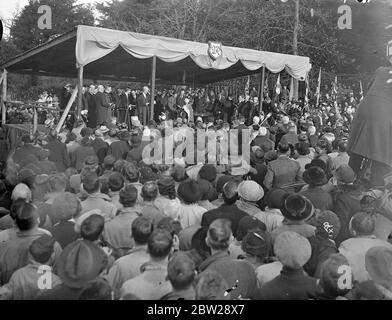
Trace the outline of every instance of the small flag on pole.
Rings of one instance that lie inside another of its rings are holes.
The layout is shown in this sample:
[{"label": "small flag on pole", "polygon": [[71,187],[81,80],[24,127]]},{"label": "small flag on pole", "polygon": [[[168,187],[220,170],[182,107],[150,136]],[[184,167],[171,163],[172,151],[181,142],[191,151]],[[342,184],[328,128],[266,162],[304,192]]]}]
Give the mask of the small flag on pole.
[{"label": "small flag on pole", "polygon": [[278,74],[278,76],[276,86],[276,93],[278,96],[281,92],[280,76],[280,74]]},{"label": "small flag on pole", "polygon": [[316,103],[316,108],[318,107],[320,98],[321,88],[321,69],[320,67],[318,79],[318,83],[316,93],[317,100]]},{"label": "small flag on pole", "polygon": [[364,97],[363,88],[361,80],[360,81],[360,94],[361,96],[360,101],[362,101]]}]

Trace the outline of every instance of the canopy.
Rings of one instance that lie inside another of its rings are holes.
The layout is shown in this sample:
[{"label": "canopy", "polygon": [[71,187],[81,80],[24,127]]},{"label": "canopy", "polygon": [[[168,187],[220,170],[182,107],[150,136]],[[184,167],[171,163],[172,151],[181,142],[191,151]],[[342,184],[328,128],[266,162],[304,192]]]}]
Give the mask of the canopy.
[{"label": "canopy", "polygon": [[264,65],[270,72],[277,73],[285,69],[291,76],[299,80],[304,80],[311,68],[310,59],[306,57],[282,54],[234,47],[222,46],[222,55],[214,61],[208,53],[209,45],[205,43],[194,42],[165,37],[79,25],[75,29],[52,40],[15,57],[1,66],[12,72],[36,74],[40,75],[74,77],[78,74],[75,67],[83,66],[85,78],[97,79],[134,80],[149,80],[150,74],[152,57],[157,57],[156,72],[157,79],[168,82],[182,83],[184,79],[186,83],[209,83],[259,72]]}]

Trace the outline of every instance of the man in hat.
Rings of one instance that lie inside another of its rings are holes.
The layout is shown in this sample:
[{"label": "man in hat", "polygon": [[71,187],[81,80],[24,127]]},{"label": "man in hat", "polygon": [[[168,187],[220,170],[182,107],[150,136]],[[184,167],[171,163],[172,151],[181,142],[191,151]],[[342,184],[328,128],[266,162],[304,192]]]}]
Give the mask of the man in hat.
[{"label": "man in hat", "polygon": [[69,157],[65,143],[64,143],[58,140],[57,133],[55,130],[51,130],[49,134],[48,135],[48,144],[44,147],[50,151],[49,160],[55,163],[56,167],[59,172],[64,172],[70,165],[70,161]]},{"label": "man in hat", "polygon": [[303,236],[307,238],[314,236],[315,232],[315,227],[306,222],[313,216],[315,210],[312,204],[308,199],[301,195],[297,194],[292,194],[288,193],[282,198],[281,211],[285,219],[283,220],[282,225],[277,228],[271,233],[272,241],[274,242],[278,235],[283,232],[287,231],[291,231],[296,232]]},{"label": "man in hat", "polygon": [[109,116],[111,112],[111,107],[107,98],[105,94],[105,89],[103,85],[98,85],[98,91],[95,95],[94,97],[94,101],[96,109],[97,117],[97,124],[100,125],[105,122],[110,124],[111,118]]},{"label": "man in hat", "polygon": [[101,184],[97,175],[95,172],[87,172],[85,176],[82,179],[82,186],[87,195],[87,198],[81,202],[82,209],[81,214],[95,209],[101,210],[101,211],[105,218],[105,221],[108,221],[115,217],[117,212],[117,208],[111,203],[110,197],[105,194],[101,193]]},{"label": "man in hat", "polygon": [[134,245],[132,249],[125,255],[116,260],[105,278],[113,288],[115,291],[115,297],[119,296],[119,290],[126,281],[135,277],[141,273],[140,268],[143,264],[149,261],[149,255],[147,252],[147,242],[153,230],[153,226],[152,221],[144,217],[137,217],[132,223],[132,228],[131,232]]},{"label": "man in hat", "polygon": [[109,146],[108,143],[103,140],[103,133],[100,128],[94,131],[94,137],[92,141],[91,140],[90,145],[94,150],[99,160],[99,163],[102,164],[107,154]]},{"label": "man in hat", "polygon": [[108,263],[108,258],[104,251],[91,241],[77,240],[66,247],[59,258],[57,264],[57,273],[63,283],[40,294],[37,300],[78,300],[81,293],[87,285],[101,276],[106,270]]},{"label": "man in hat", "polygon": [[89,137],[84,137],[80,142],[80,144],[73,153],[71,159],[71,163],[72,167],[73,167],[80,172],[86,159],[91,156],[97,157],[96,156],[96,154],[94,150],[90,145],[90,141]]},{"label": "man in hat", "polygon": [[27,135],[22,136],[21,141],[22,145],[18,148],[16,149],[14,154],[12,157],[13,161],[17,164],[18,164],[20,168],[22,168],[26,165],[33,159],[34,161],[38,161],[41,150],[41,148],[34,146],[30,136],[30,135],[25,134]]},{"label": "man in hat", "polygon": [[313,205],[316,209],[325,210],[333,210],[334,205],[332,196],[321,187],[328,183],[324,170],[316,166],[312,166],[305,170],[303,174],[303,179],[309,186],[306,191],[301,191],[300,194],[304,196],[311,201]]},{"label": "man in hat", "polygon": [[290,147],[287,143],[281,142],[278,146],[278,159],[272,161],[268,164],[268,168],[267,173],[264,180],[264,186],[269,190],[275,188],[284,188],[290,191],[294,191],[295,187],[291,186],[295,184],[302,182],[301,169],[299,163],[289,158],[290,151]]},{"label": "man in hat", "polygon": [[51,279],[51,288],[55,287],[61,283],[60,278],[52,272],[52,268],[54,261],[54,248],[56,241],[53,237],[45,234],[34,240],[29,247],[29,257],[31,258],[28,264],[14,272],[10,280],[7,284],[0,288],[0,300],[33,300],[45,290],[50,289],[50,288],[39,288],[40,279],[43,273],[39,270],[51,270],[43,272],[50,272]]},{"label": "man in hat", "polygon": [[287,231],[280,234],[276,239],[274,246],[274,253],[283,266],[279,276],[264,284],[258,293],[257,300],[305,300],[314,299],[322,292],[317,284],[317,279],[305,275],[303,267],[309,259],[311,255],[311,246],[308,240],[304,237],[295,232]]},{"label": "man in hat", "polygon": [[117,160],[121,159],[125,159],[128,153],[131,149],[130,144],[131,135],[128,131],[124,130],[125,131],[120,131],[118,134],[119,140],[115,141],[111,143],[108,149],[107,155],[113,155],[116,159]]},{"label": "man in hat", "polygon": [[257,282],[254,270],[251,264],[245,261],[233,259],[230,258],[228,251],[229,246],[232,239],[232,231],[230,225],[230,221],[225,219],[217,219],[209,225],[206,241],[211,250],[211,256],[205,260],[203,262],[199,267],[199,269],[202,274],[209,270],[213,270],[219,272],[228,285],[228,289],[232,288],[230,293],[232,298],[242,297],[243,298],[252,298],[256,292],[257,286]]},{"label": "man in hat", "polygon": [[128,294],[133,294],[143,300],[156,300],[171,292],[173,288],[167,278],[167,271],[169,256],[173,250],[173,236],[167,231],[158,229],[153,231],[148,240],[147,247],[149,256],[149,260],[140,267],[141,274],[125,282],[121,288],[121,296],[123,297]]},{"label": "man in hat", "polygon": [[268,129],[265,127],[260,127],[257,134],[256,138],[252,141],[251,146],[258,146],[265,152],[267,152],[274,149],[275,144],[268,136]]},{"label": "man in hat", "polygon": [[106,243],[114,250],[113,255],[117,258],[126,254],[134,245],[131,237],[132,223],[137,217],[141,216],[140,209],[136,207],[137,193],[137,189],[131,185],[127,185],[119,193],[120,198],[119,201],[123,207],[118,211],[116,216],[112,220],[105,222],[105,229],[103,235]]},{"label": "man in hat", "polygon": [[261,209],[259,208],[258,203],[264,196],[264,190],[259,184],[251,180],[247,180],[240,183],[238,187],[238,192],[239,200],[237,203],[238,208],[243,211],[252,216],[256,217],[262,213]]}]

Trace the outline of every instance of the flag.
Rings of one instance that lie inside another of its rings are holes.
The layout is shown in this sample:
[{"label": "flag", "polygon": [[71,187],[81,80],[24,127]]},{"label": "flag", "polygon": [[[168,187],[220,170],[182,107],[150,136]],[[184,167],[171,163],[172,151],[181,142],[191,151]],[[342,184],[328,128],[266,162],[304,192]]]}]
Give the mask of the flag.
[{"label": "flag", "polygon": [[245,87],[245,94],[249,94],[250,90],[250,76],[248,76],[247,81]]},{"label": "flag", "polygon": [[320,67],[318,79],[318,83],[316,93],[317,100],[316,103],[316,108],[318,108],[320,98],[321,90],[321,69]]},{"label": "flag", "polygon": [[293,99],[294,97],[294,81],[293,77],[291,77],[290,82],[290,86],[289,99],[290,103]]},{"label": "flag", "polygon": [[363,88],[361,80],[360,81],[359,85],[360,83],[360,94],[361,96],[360,101],[362,101],[364,97],[363,95],[364,93],[363,92]]},{"label": "flag", "polygon": [[280,74],[278,74],[278,76],[276,86],[276,93],[278,96],[281,92],[280,76]]}]

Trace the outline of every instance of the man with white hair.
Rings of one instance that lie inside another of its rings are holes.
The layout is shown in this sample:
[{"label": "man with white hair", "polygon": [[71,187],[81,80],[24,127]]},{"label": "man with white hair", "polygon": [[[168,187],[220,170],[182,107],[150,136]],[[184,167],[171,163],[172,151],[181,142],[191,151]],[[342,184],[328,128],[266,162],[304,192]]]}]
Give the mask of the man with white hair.
[{"label": "man with white hair", "polygon": [[148,120],[148,116],[149,110],[148,110],[150,98],[148,86],[144,86],[142,92],[139,96],[136,101],[137,108],[137,112],[139,119],[143,125],[147,125]]},{"label": "man with white hair", "polygon": [[268,137],[268,131],[266,127],[260,127],[258,133],[258,134],[254,140],[252,141],[251,146],[257,146],[261,148],[265,152],[267,152],[274,149],[275,143],[271,140]]}]

